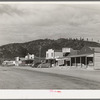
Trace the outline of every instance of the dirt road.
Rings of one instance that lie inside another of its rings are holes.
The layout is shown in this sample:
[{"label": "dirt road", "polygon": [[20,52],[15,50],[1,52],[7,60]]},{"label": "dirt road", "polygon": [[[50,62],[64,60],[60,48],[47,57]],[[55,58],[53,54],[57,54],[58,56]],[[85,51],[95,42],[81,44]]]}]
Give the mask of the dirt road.
[{"label": "dirt road", "polygon": [[53,73],[43,72],[32,70],[24,69],[13,67],[0,67],[0,89],[100,89],[100,82],[95,81],[82,78],[74,77],[75,76],[63,75]]}]

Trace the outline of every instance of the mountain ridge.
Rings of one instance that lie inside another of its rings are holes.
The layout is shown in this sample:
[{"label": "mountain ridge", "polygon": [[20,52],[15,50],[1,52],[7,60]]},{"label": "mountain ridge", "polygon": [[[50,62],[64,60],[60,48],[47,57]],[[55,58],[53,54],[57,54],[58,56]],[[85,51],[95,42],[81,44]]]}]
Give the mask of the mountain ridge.
[{"label": "mountain ridge", "polygon": [[0,46],[0,62],[2,62],[4,60],[8,60],[15,59],[15,57],[20,56],[18,57],[23,57],[28,53],[33,54],[38,57],[39,57],[39,52],[41,46],[41,57],[45,57],[45,54],[48,49],[55,49],[60,50],[64,47],[68,47],[72,48],[76,50],[79,50],[86,45],[87,46],[96,47],[100,47],[100,43],[99,43],[92,41],[85,41],[84,39],[80,39],[79,41],[79,39],[65,38],[61,38],[56,40],[50,39],[40,39],[27,42],[21,43],[12,43]]}]

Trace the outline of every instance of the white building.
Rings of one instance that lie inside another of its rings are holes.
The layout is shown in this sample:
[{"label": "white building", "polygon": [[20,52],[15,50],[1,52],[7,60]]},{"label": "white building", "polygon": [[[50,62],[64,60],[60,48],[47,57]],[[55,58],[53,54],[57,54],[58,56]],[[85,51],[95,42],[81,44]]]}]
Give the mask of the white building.
[{"label": "white building", "polygon": [[56,65],[56,59],[61,58],[59,57],[63,57],[63,52],[60,50],[47,49],[49,50],[47,51],[46,52],[46,62],[50,63],[50,66],[54,65],[55,63]]},{"label": "white building", "polygon": [[3,61],[2,65],[5,66],[5,65],[10,66],[15,66],[15,61]]},{"label": "white building", "polygon": [[70,48],[62,48],[62,52],[65,53],[70,53],[72,49]]},{"label": "white building", "polygon": [[48,51],[46,53],[46,59],[56,59],[60,57],[63,57],[63,53],[59,50],[48,49]]},{"label": "white building", "polygon": [[22,59],[19,57],[15,57],[15,65],[18,66],[20,66],[18,65],[22,63]]},{"label": "white building", "polygon": [[23,57],[15,57],[15,65],[18,66],[22,64],[29,64],[33,62],[34,60],[34,54],[30,54],[28,53],[25,57],[21,58]]},{"label": "white building", "polygon": [[28,53],[25,57],[25,60],[34,60],[34,54],[32,54],[32,55]]},{"label": "white building", "polygon": [[48,51],[46,51],[46,59],[54,59],[55,58],[54,51],[53,49],[48,49]]}]

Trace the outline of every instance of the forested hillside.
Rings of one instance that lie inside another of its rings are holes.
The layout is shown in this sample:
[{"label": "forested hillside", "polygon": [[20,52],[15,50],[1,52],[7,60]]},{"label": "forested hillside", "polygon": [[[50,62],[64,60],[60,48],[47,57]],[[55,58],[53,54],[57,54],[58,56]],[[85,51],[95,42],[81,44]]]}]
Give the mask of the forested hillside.
[{"label": "forested hillside", "polygon": [[78,39],[80,40],[76,39],[74,39],[68,38],[70,39],[61,38],[56,40],[46,39],[41,39],[28,42],[22,43],[15,43],[4,45],[0,47],[0,57],[1,61],[7,59],[14,59],[14,57],[18,56],[23,57],[28,53],[33,54],[38,57],[39,55],[39,50],[41,47],[41,57],[45,57],[45,52],[49,49],[51,48],[54,49],[60,50],[64,47],[70,47],[74,49],[80,50],[83,46],[88,45],[86,46],[91,46],[100,47],[100,44],[96,42],[90,41],[84,41],[84,39]]}]

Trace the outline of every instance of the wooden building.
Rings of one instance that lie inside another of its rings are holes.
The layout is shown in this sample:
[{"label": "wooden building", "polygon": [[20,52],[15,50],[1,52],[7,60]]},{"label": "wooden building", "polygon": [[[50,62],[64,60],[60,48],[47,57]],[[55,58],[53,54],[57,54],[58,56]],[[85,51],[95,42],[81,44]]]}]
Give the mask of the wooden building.
[{"label": "wooden building", "polygon": [[85,68],[91,68],[96,69],[100,69],[100,47],[92,47],[84,46],[80,51],[79,49],[75,55],[70,53],[67,57],[68,58],[69,58],[71,59],[66,61],[66,65],[74,66],[78,67],[79,66]]},{"label": "wooden building", "polygon": [[57,53],[62,55],[59,55],[56,59],[55,55],[54,50],[51,49],[51,51],[49,51],[49,53],[52,57],[53,62],[55,60],[56,65],[60,65],[60,64],[67,67],[68,66],[85,68],[100,69],[100,47],[91,47],[85,46],[80,50],[74,50],[71,48],[62,48],[62,54],[61,52]]},{"label": "wooden building", "polygon": [[58,50],[48,49],[48,51],[46,51],[46,62],[49,63],[50,63],[50,67],[52,67],[53,63],[55,66],[57,62],[56,59],[60,57],[63,57],[63,53],[62,50]]}]

